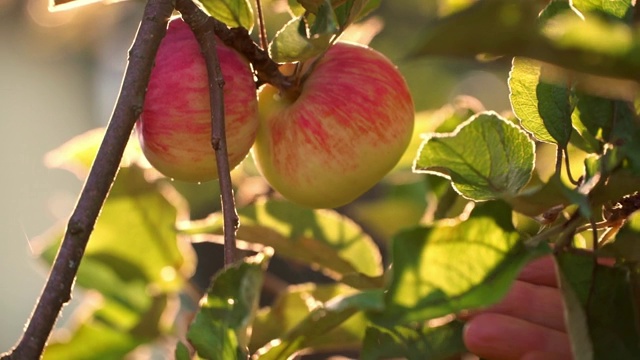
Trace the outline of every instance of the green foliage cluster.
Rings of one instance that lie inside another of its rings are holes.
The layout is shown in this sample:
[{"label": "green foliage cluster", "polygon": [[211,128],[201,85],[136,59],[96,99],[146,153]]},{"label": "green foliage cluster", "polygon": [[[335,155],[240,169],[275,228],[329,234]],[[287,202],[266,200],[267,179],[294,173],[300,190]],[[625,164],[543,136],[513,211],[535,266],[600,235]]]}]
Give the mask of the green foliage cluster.
[{"label": "green foliage cluster", "polygon": [[[198,304],[185,295],[196,262],[189,242],[218,241],[222,230],[222,214],[214,213],[202,220],[189,220],[187,203],[178,196],[173,184],[146,167],[137,148],[130,148],[97,224],[79,272],[77,284],[92,294],[70,335],[55,338],[45,351],[45,359],[120,359],[135,349],[163,338],[179,339],[175,352],[176,359],[216,359],[285,359],[300,351],[359,350],[362,360],[395,357],[445,359],[465,351],[461,338],[462,324],[453,316],[461,311],[493,305],[504,296],[524,264],[541,255],[555,253],[574,354],[581,359],[640,359],[637,304],[640,216],[636,215],[640,182],[640,129],[636,99],[640,43],[631,0],[549,2],[481,0],[447,7],[450,11],[430,24],[412,56],[514,56],[508,83],[513,115],[446,107],[436,112],[418,114],[415,138],[404,159],[375,192],[339,211],[307,209],[270,197],[240,203],[238,240],[250,257],[216,275]],[[373,10],[380,1],[352,0],[289,0],[292,18],[278,33],[269,46],[276,61],[302,60],[323,52],[345,28]],[[307,283],[287,286],[269,306],[258,306],[269,263],[274,254],[322,273],[333,281],[325,284]],[[74,140],[51,155],[53,163],[85,175],[100,134],[93,133]],[[229,25],[251,28],[255,19],[248,0],[202,1],[208,12]],[[51,263],[62,233],[58,227],[42,237],[42,258]],[[572,248],[592,249],[594,256],[614,256],[617,266],[604,267]],[[241,189],[255,172],[249,160],[235,172],[236,185]],[[555,148],[555,163],[545,164],[540,153]]]}]

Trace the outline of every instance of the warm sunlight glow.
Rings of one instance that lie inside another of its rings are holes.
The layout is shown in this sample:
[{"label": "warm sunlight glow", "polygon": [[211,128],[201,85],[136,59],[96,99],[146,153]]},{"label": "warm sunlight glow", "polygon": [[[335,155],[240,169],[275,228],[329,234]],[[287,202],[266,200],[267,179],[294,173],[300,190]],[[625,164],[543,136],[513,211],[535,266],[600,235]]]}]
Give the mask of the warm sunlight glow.
[{"label": "warm sunlight glow", "polygon": [[177,275],[175,270],[176,269],[170,266],[166,266],[162,268],[161,273],[161,278],[166,282],[171,282],[175,280]]},{"label": "warm sunlight glow", "polygon": [[27,4],[27,11],[31,19],[38,25],[44,27],[56,27],[64,25],[70,22],[75,16],[77,12],[76,11],[66,12],[50,12],[45,1],[41,0],[29,0]]},{"label": "warm sunlight glow", "polygon": [[102,1],[100,0],[49,0],[49,10],[53,12],[61,11],[75,8],[89,4]]}]

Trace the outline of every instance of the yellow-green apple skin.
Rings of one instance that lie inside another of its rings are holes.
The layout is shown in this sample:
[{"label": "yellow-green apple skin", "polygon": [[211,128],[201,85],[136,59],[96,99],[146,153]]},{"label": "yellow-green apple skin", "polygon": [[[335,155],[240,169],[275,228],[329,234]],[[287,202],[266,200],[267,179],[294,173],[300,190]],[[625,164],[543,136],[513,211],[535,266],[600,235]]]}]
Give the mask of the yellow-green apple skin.
[{"label": "yellow-green apple skin", "polygon": [[333,208],[349,203],[371,188],[391,170],[401,157],[409,143],[414,124],[414,104],[406,82],[394,64],[379,52],[361,45],[338,42],[330,48],[318,62],[299,90],[299,96],[295,99],[285,96],[272,86],[266,84],[259,93],[260,124],[255,144],[252,150],[258,169],[274,189],[293,202],[312,208]]},{"label": "yellow-green apple skin", "polygon": [[[218,178],[214,151],[211,144],[211,110],[206,66],[197,41],[189,27],[180,17],[171,20],[165,37],[162,41],[157,53],[146,95],[142,113],[136,125],[136,131],[143,151],[150,164],[166,176],[178,180],[201,182]],[[251,69],[246,59],[236,52],[217,41],[217,51],[225,84],[224,90],[225,122],[229,163],[232,168],[239,164],[247,155],[254,141],[258,125],[258,110],[256,89]]]}]

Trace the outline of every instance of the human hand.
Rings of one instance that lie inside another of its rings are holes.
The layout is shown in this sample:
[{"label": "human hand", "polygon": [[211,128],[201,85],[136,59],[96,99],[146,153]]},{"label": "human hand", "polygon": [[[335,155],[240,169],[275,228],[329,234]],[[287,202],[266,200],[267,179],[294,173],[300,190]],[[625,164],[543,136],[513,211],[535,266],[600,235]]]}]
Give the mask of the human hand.
[{"label": "human hand", "polygon": [[525,267],[502,302],[489,308],[468,315],[464,333],[464,341],[469,351],[485,359],[492,360],[561,360],[572,359],[571,349],[564,321],[562,296],[557,286],[556,269],[552,256],[548,256],[532,262]]}]

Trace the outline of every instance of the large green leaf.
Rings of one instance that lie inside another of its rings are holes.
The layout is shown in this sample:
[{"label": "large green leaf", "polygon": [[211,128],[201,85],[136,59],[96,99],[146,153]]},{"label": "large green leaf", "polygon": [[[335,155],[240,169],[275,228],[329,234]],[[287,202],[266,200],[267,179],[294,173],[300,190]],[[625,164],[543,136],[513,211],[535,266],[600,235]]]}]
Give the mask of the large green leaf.
[{"label": "large green leaf", "polygon": [[[538,15],[541,11],[542,3],[533,1],[482,0],[464,10],[431,23],[424,34],[422,42],[413,53],[418,56],[430,55],[473,56],[484,54],[529,57],[558,65],[570,69],[596,74],[637,80],[640,69],[640,59],[637,55],[637,50],[640,46],[640,35],[625,23],[620,21],[611,21],[591,13],[584,14],[584,18],[576,17],[574,12],[568,9],[542,24],[538,23]],[[619,1],[626,6],[629,1]],[[598,2],[598,4],[615,2]],[[586,10],[593,10],[593,6]]]},{"label": "large green leaf", "polygon": [[[169,302],[194,270],[194,256],[188,243],[178,238],[175,226],[177,219],[186,219],[187,211],[185,204],[169,189],[157,183],[151,183],[146,180],[143,169],[138,166],[139,148],[129,147],[125,154],[122,166],[93,231],[79,268],[76,282],[81,288],[97,290],[101,295],[102,301],[83,303],[80,312],[84,317],[71,325],[69,338],[53,340],[47,349],[47,358],[84,359],[121,358],[138,345],[151,341],[156,337],[169,331],[167,324],[162,324],[161,319],[167,320],[165,312]],[[102,137],[103,129],[97,129],[77,137],[47,155],[47,165],[71,170],[81,178],[86,175]],[[40,257],[50,264],[54,259],[62,238],[64,230],[62,226],[57,226],[37,239]],[[84,348],[88,341],[95,345],[90,355]]]},{"label": "large green leaf", "polygon": [[[580,333],[570,332],[574,348],[583,353],[593,353],[595,359],[631,359],[640,358],[640,337],[636,325],[637,313],[634,307],[633,293],[628,272],[620,268],[614,268],[596,264],[593,258],[589,257],[570,254],[560,254],[557,258],[558,266],[565,284],[570,287],[576,299],[568,298],[566,291],[564,294],[567,305],[580,306],[582,311],[585,315],[588,326],[588,334],[584,334],[584,329],[571,329]],[[575,315],[568,321],[576,321],[578,326],[580,317]],[[588,335],[591,344],[581,339]],[[569,315],[575,314],[577,309],[570,309]],[[592,343],[592,349],[588,348]]]},{"label": "large green leaf", "polygon": [[225,269],[215,276],[210,287],[200,303],[200,309],[188,330],[187,338],[194,347],[200,357],[212,360],[246,359],[246,351],[249,341],[249,330],[253,321],[257,308],[263,281],[263,274],[268,264],[269,256],[262,253],[233,266]]},{"label": "large green leaf", "polygon": [[450,178],[456,190],[465,197],[475,200],[488,200],[498,198],[507,198],[515,196],[531,177],[534,165],[534,144],[522,130],[494,112],[486,112],[474,116],[460,126],[452,134],[436,134],[424,141],[413,170],[420,173],[428,173]]},{"label": "large green leaf", "polygon": [[[78,274],[78,283],[89,288],[100,287],[100,291],[107,291],[98,280],[104,275],[102,266],[99,271],[93,271],[96,263],[103,264],[123,279],[140,279],[147,282],[158,290],[171,292],[179,290],[194,268],[192,248],[183,239],[178,237],[175,227],[177,221],[186,217],[186,209],[175,193],[157,184],[147,183],[140,168],[134,166],[127,168],[122,168],[97,222],[86,249],[83,260],[88,264],[86,270],[81,264]],[[42,256],[51,263],[60,243],[61,231],[57,230],[42,237],[37,241],[44,242]]]},{"label": "large green leaf", "polygon": [[[254,324],[254,335],[251,348],[265,345],[256,352],[261,360],[274,360],[285,359],[303,349],[324,350],[355,349],[361,344],[368,321],[362,312],[369,310],[381,310],[384,303],[381,290],[360,292],[341,284],[318,285],[314,284],[291,285],[287,292],[282,294],[271,307],[260,310]],[[266,343],[276,336],[277,340]]]},{"label": "large green leaf", "polygon": [[[145,302],[139,308],[131,309],[127,303],[123,303],[118,299],[106,297],[90,297],[74,315],[67,331],[56,332],[45,349],[43,360],[85,360],[120,359],[140,345],[154,341],[158,336],[169,334],[172,319],[168,318],[166,313],[173,313],[177,304],[177,295],[160,294],[156,296],[149,296],[145,283],[129,284],[122,290],[130,293],[136,292],[139,297],[144,297]],[[90,343],[90,347],[85,346]]]},{"label": "large green leaf", "polygon": [[[143,341],[120,329],[113,328],[110,324],[105,324],[99,321],[90,318],[80,327],[74,331],[72,337],[63,341],[56,341],[55,336],[51,343],[46,347],[43,356],[43,360],[119,360],[125,358],[128,353],[143,343]],[[91,343],[91,347],[86,345]]]},{"label": "large green leaf", "polygon": [[[272,200],[259,200],[254,203],[238,210],[240,225],[237,235],[238,239],[254,243],[263,244],[274,248],[277,254],[295,261],[307,263],[318,267],[328,275],[342,281],[347,275],[350,280],[357,282],[354,286],[374,287],[380,286],[380,282],[372,277],[381,276],[383,270],[379,250],[369,235],[350,219],[331,210],[313,210],[297,206],[288,202]],[[183,233],[192,235],[203,234],[222,234],[222,214],[216,213],[204,220],[181,224],[180,228]]]},{"label": "large green leaf", "polygon": [[497,302],[507,291],[523,265],[533,258],[546,252],[544,247],[532,250],[525,247],[511,222],[512,210],[503,203],[494,201],[476,205],[469,218],[454,224],[449,221],[442,221],[430,227],[421,227],[401,233],[393,239],[392,250],[393,270],[389,289],[386,293],[386,309],[378,314],[372,314],[373,321],[387,326],[425,320],[439,317],[466,309],[481,307]]},{"label": "large green leaf", "polygon": [[253,9],[249,0],[200,0],[206,11],[213,17],[221,21],[230,27],[245,27],[250,33],[255,23]]},{"label": "large green leaf", "polygon": [[576,283],[581,282],[589,283],[590,273],[583,271],[586,269],[579,269],[566,260],[570,260],[567,254],[557,254],[556,259],[558,266],[558,284],[563,296],[563,303],[566,320],[568,334],[571,341],[572,352],[577,359],[594,360],[593,347],[589,334],[589,330],[586,313],[582,301],[587,298],[584,293],[585,287]]},{"label": "large green leaf", "polygon": [[552,79],[544,80],[544,73],[550,66],[541,64],[533,60],[516,57],[513,61],[509,79],[510,98],[513,110],[523,127],[534,135],[540,141],[556,143],[563,148],[568,144],[571,135],[572,127],[571,118],[572,108],[570,100],[571,94],[571,86],[567,83],[563,84],[551,83]]},{"label": "large green leaf", "polygon": [[373,326],[367,328],[360,360],[375,360],[383,358],[396,358],[400,357],[412,360],[431,359],[429,360],[450,359],[467,351],[462,340],[464,324],[458,321],[452,321],[444,325],[435,327],[424,324],[413,327],[407,326],[399,326],[389,329]]}]

